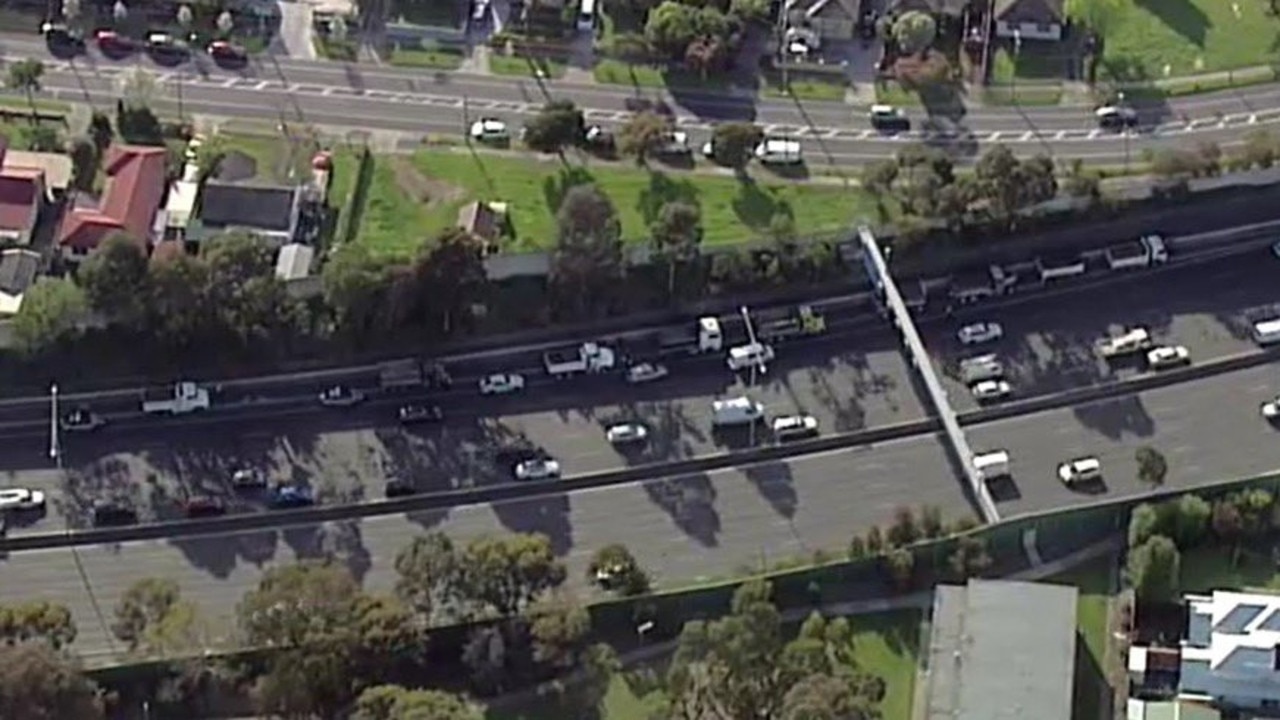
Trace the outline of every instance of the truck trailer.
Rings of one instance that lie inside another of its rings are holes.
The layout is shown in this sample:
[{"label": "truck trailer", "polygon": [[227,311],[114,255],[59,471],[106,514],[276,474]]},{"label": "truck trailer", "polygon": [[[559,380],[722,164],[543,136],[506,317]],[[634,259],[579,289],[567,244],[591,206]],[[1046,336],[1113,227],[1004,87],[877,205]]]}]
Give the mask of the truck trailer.
[{"label": "truck trailer", "polygon": [[379,384],[382,390],[389,392],[429,389],[444,389],[452,386],[452,379],[443,365],[435,362],[424,362],[414,358],[383,363],[379,369]]},{"label": "truck trailer", "polygon": [[544,362],[547,373],[553,377],[562,378],[581,373],[593,373],[606,372],[614,369],[616,365],[616,354],[612,348],[593,342],[587,342],[575,347],[549,351],[544,354]]},{"label": "truck trailer", "polygon": [[1104,251],[1104,255],[1110,269],[1115,270],[1146,268],[1166,262],[1169,256],[1167,246],[1162,237],[1158,235],[1153,234],[1141,237],[1137,240],[1110,246]]},{"label": "truck trailer", "polygon": [[141,406],[142,412],[149,414],[159,414],[180,415],[209,409],[211,403],[209,390],[192,381],[181,381],[170,387],[153,389],[144,392]]},{"label": "truck trailer", "polygon": [[821,334],[826,331],[825,317],[808,305],[802,305],[795,308],[791,308],[779,313],[766,313],[761,315],[759,319],[753,321],[756,339],[762,343],[775,343],[799,337]]}]

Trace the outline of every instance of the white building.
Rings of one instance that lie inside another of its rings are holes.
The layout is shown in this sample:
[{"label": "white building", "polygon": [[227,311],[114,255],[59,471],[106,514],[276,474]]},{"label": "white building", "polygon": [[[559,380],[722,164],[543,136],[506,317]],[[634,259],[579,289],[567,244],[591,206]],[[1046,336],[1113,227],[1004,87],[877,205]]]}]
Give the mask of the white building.
[{"label": "white building", "polygon": [[1280,708],[1280,595],[1226,591],[1215,591],[1212,596],[1186,595],[1187,613],[1186,639],[1182,642],[1179,695],[1242,708]]}]

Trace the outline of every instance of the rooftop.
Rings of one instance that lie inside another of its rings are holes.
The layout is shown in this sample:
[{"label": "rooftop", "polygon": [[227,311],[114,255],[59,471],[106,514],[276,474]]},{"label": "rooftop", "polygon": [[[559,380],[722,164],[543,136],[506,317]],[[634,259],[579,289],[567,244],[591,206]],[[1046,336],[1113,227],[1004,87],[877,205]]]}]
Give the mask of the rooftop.
[{"label": "rooftop", "polygon": [[1260,696],[1280,699],[1280,595],[1218,590],[1210,596],[1187,595],[1187,619],[1186,638],[1183,642],[1180,692],[1216,696]]},{"label": "rooftop", "polygon": [[295,204],[299,191],[298,187],[234,183],[211,180],[204,185],[200,195],[198,216],[205,227],[240,227],[273,232],[286,232],[292,228]]},{"label": "rooftop", "polygon": [[96,206],[78,203],[76,207],[65,214],[58,235],[58,244],[88,250],[94,249],[112,232],[123,232],[139,243],[148,241],[153,221],[166,189],[166,149],[162,147],[134,146],[123,145],[110,148],[103,168],[107,178],[105,188]]}]

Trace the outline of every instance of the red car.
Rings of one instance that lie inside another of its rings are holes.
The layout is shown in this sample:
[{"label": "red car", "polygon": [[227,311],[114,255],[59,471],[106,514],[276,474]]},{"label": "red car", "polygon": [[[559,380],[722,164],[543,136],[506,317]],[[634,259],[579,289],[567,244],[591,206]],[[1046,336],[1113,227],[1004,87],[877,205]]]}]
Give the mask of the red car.
[{"label": "red car", "polygon": [[210,43],[207,48],[208,54],[214,58],[220,60],[228,60],[237,61],[246,59],[246,52],[243,48],[225,40],[219,40]]},{"label": "red car", "polygon": [[211,496],[195,496],[187,500],[184,508],[185,514],[190,518],[221,516],[226,513],[226,505],[220,498]]},{"label": "red car", "polygon": [[127,51],[131,50],[133,45],[131,40],[111,30],[100,29],[95,32],[94,39],[101,50],[106,51]]}]

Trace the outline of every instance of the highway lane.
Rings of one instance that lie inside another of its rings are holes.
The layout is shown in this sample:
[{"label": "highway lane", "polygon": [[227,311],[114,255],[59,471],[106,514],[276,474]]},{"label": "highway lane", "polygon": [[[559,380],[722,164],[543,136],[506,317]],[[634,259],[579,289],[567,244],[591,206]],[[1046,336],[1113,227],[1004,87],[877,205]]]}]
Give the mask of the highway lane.
[{"label": "highway lane", "polygon": [[110,650],[107,632],[94,609],[95,600],[109,623],[115,601],[130,584],[145,577],[166,577],[179,581],[185,596],[199,603],[216,637],[228,635],[228,619],[241,595],[255,584],[265,566],[305,557],[332,557],[345,561],[369,588],[387,591],[394,582],[394,554],[417,534],[438,529],[461,541],[484,534],[514,531],[546,533],[568,565],[570,582],[580,588],[593,550],[612,542],[625,542],[662,585],[670,586],[826,550],[841,552],[852,535],[875,523],[887,523],[897,506],[937,505],[948,519],[972,515],[938,437],[927,436],[789,461],[666,480],[655,480],[569,495],[552,494],[497,506],[463,506],[444,513],[426,513],[170,542],[155,541],[68,550],[15,553],[0,562],[0,584],[8,601],[40,598],[69,605],[80,629],[76,650],[91,656]]},{"label": "highway lane", "polygon": [[[343,86],[293,85],[280,81],[193,75],[180,79],[176,73],[162,73],[157,79],[164,92],[155,102],[161,106],[177,110],[179,94],[184,112],[311,124],[349,130],[387,130],[402,133],[407,146],[414,146],[427,132],[461,137],[469,119],[492,115],[516,127],[536,113],[549,95],[532,95],[518,102],[416,92],[355,89]],[[1172,122],[1127,137],[1097,129],[1088,116],[1054,126],[1042,122],[1013,131],[980,130],[962,126],[937,128],[943,135],[914,132],[889,137],[842,122],[829,125],[770,125],[768,131],[802,138],[810,165],[855,165],[892,154],[906,144],[925,140],[949,148],[960,162],[972,161],[985,143],[999,142],[1022,154],[1049,153],[1096,162],[1121,162],[1145,150],[1183,146],[1190,141],[1234,142],[1244,130],[1280,124],[1279,108]],[[49,67],[42,81],[45,93],[61,100],[111,106],[118,99],[123,68],[113,65],[82,71],[77,66]],[[696,148],[709,139],[714,123],[695,116],[681,116],[678,122]],[[586,107],[588,121],[616,129],[627,118],[627,112]]]},{"label": "highway lane", "polygon": [[[1280,434],[1260,417],[1259,404],[1280,394],[1280,364],[1274,364],[1099,402],[981,425],[967,430],[975,452],[1005,448],[1011,455],[1013,488],[1003,486],[999,506],[1003,517],[1109,497],[1132,496],[1149,490],[1136,479],[1135,450],[1141,446],[1151,446],[1166,456],[1169,468],[1166,487],[1193,487],[1199,483],[1248,476],[1280,469]],[[1093,455],[1102,461],[1105,483],[1082,491],[1069,490],[1056,479],[1056,465],[1070,458]]]}]

